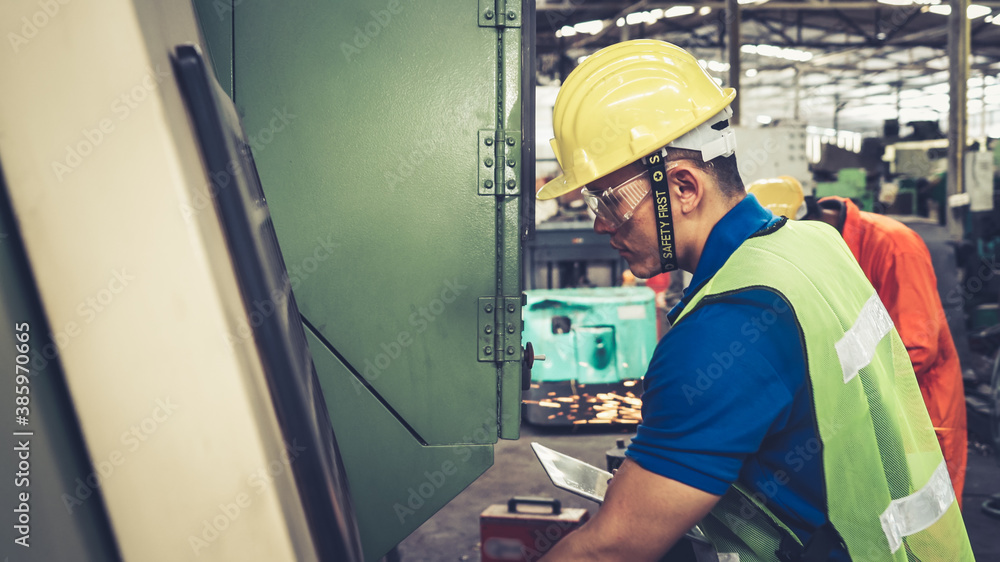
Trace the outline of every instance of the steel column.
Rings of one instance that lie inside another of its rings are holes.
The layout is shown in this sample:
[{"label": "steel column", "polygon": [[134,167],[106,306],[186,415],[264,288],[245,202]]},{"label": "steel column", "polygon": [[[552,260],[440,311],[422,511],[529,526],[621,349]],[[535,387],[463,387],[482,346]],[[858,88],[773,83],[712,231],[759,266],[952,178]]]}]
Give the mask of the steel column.
[{"label": "steel column", "polygon": [[[964,192],[965,149],[967,144],[967,89],[969,70],[970,46],[970,24],[966,14],[969,0],[952,0],[952,11],[948,18],[949,97],[947,194],[950,196]],[[961,236],[963,228],[964,207],[953,208],[947,203],[945,209],[940,210],[947,214],[949,234],[956,238]]]},{"label": "steel column", "polygon": [[[729,87],[735,88],[739,93],[741,72],[740,59],[741,36],[740,31],[741,16],[738,0],[727,0],[726,7],[726,19],[728,31],[728,61],[730,65],[729,72]],[[738,93],[731,105],[733,113],[731,125],[740,125],[740,98]]]}]

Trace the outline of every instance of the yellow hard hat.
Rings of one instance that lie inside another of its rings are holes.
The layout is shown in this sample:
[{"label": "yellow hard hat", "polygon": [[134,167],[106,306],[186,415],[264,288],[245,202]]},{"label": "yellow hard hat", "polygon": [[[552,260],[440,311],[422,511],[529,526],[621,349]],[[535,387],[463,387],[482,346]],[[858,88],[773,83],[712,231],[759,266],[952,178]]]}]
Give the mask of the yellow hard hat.
[{"label": "yellow hard hat", "polygon": [[551,199],[574,190],[667,146],[701,151],[705,162],[719,156],[730,156],[735,150],[735,134],[728,122],[732,112],[728,107],[737,93],[731,88],[721,89],[690,53],[672,44],[655,40],[632,40],[609,46],[590,56],[568,76],[556,99],[553,116],[554,139],[550,142],[564,174],[545,184],[537,195],[539,199]]},{"label": "yellow hard hat", "polygon": [[803,190],[801,184],[796,178],[789,176],[780,176],[777,178],[763,179],[752,182],[747,188],[748,193],[753,194],[761,205],[770,210],[775,216],[783,216],[793,219],[801,219],[806,215],[807,209],[805,203]]}]

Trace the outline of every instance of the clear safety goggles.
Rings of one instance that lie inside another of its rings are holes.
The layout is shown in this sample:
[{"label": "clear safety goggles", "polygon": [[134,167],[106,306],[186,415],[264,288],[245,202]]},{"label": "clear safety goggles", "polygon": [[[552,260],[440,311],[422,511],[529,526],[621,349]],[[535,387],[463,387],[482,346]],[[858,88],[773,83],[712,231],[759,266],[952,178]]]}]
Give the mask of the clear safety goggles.
[{"label": "clear safety goggles", "polygon": [[594,192],[586,187],[581,190],[585,202],[592,211],[601,219],[617,230],[632,218],[636,207],[650,194],[652,186],[649,177],[648,169],[616,186]]},{"label": "clear safety goggles", "polygon": [[[585,187],[581,190],[584,200],[590,209],[600,218],[616,230],[631,219],[637,206],[649,195],[652,189],[652,183],[649,175],[651,170],[647,169],[615,187],[597,191],[591,190]],[[663,170],[664,174],[678,165],[680,160],[667,162]]]}]

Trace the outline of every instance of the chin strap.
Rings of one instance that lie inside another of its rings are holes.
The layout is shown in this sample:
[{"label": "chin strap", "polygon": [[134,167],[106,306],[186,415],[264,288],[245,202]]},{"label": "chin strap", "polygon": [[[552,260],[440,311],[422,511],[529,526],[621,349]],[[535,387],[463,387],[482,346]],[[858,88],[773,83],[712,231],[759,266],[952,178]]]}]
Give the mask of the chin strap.
[{"label": "chin strap", "polygon": [[669,272],[678,269],[675,247],[675,241],[670,200],[663,158],[665,150],[644,157],[643,162],[649,172],[652,185],[653,200],[657,226],[660,263],[662,272]]}]

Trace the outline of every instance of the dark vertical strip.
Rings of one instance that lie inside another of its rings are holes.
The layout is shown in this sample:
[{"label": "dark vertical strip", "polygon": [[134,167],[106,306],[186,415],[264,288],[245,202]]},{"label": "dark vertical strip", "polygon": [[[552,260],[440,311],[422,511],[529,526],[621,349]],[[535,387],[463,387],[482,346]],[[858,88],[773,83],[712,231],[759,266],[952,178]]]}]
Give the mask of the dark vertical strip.
[{"label": "dark vertical strip", "polygon": [[534,238],[535,210],[535,105],[536,79],[536,13],[534,0],[522,0],[522,37],[521,101],[522,119],[522,150],[521,159],[522,163],[521,192],[521,214],[522,218],[521,237],[522,248],[524,243]]},{"label": "dark vertical strip", "polygon": [[[355,561],[361,559],[360,540],[343,465],[307,343],[301,318],[271,221],[251,152],[233,103],[215,93],[219,90],[208,74],[198,50],[190,46],[179,46],[173,60],[175,73],[196,133],[201,154],[211,177],[232,177],[233,184],[217,192],[213,200],[222,227],[247,314],[260,303],[269,303],[273,310],[252,325],[253,341],[260,353],[274,410],[287,448],[301,442],[304,447],[303,455],[291,468],[316,552],[321,560]],[[240,173],[232,173],[235,165]]]},{"label": "dark vertical strip", "polygon": [[235,0],[230,0],[231,28],[231,32],[230,36],[231,42],[231,77],[232,99],[235,105],[236,99],[236,30],[235,21],[236,17],[235,8]]},{"label": "dark vertical strip", "polygon": [[[948,18],[948,35],[947,48],[949,63],[949,91],[947,184],[946,188],[948,196],[964,193],[965,155],[967,143],[967,121],[968,117],[967,96],[970,56],[970,23],[967,16],[968,0],[954,0],[951,4],[952,11]],[[968,207],[962,206],[952,207],[946,202],[940,213],[947,217],[948,232],[956,239],[961,238],[964,230],[964,210]]]},{"label": "dark vertical strip", "polygon": [[[740,62],[741,42],[741,10],[738,0],[727,0],[726,9],[726,20],[728,24],[728,61],[730,65],[728,86],[739,91],[741,67]],[[731,105],[733,113],[731,120],[732,125],[740,125],[740,97],[738,93]]]}]

